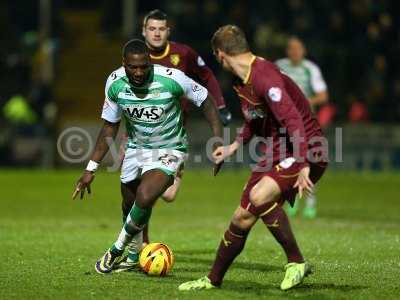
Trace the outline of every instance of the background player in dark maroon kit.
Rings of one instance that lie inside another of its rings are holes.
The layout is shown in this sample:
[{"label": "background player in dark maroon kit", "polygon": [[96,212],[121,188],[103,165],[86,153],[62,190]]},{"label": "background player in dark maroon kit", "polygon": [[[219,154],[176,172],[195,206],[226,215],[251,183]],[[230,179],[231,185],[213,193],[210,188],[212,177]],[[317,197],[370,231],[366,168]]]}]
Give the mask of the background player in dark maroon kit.
[{"label": "background player in dark maroon kit", "polygon": [[240,99],[242,111],[245,119],[245,124],[235,140],[231,145],[217,148],[213,155],[219,162],[234,154],[240,145],[249,141],[254,136],[265,139],[272,138],[272,142],[260,143],[263,156],[254,170],[244,190],[241,201],[221,242],[211,271],[208,276],[181,284],[178,289],[185,290],[210,289],[221,285],[224,275],[235,258],[243,250],[248,233],[259,218],[260,218],[284,250],[288,261],[285,276],[280,286],[282,290],[287,290],[301,283],[311,271],[310,266],[306,263],[298,246],[285,212],[282,207],[285,200],[293,204],[297,192],[302,196],[303,192],[310,192],[324,172],[327,165],[323,149],[324,141],[319,124],[312,115],[308,101],[296,84],[272,63],[251,53],[243,31],[235,25],[226,25],[217,30],[212,39],[212,45],[215,56],[223,68],[234,74],[237,78],[234,88]]},{"label": "background player in dark maroon kit", "polygon": [[[144,18],[142,31],[146,44],[150,50],[150,57],[152,63],[174,68],[181,70],[188,76],[196,80],[201,84],[208,89],[209,93],[212,95],[219,113],[222,124],[227,125],[231,119],[231,114],[227,108],[220,88],[218,82],[210,68],[206,65],[202,58],[190,47],[186,45],[168,40],[170,33],[166,14],[160,10],[156,9],[148,13]],[[162,196],[163,200],[170,202],[174,201],[180,186],[183,170],[182,168],[175,179],[174,184],[169,187]],[[190,103],[184,98],[182,100],[182,107],[184,115],[184,120],[187,121],[190,107]],[[125,211],[129,212],[133,203],[129,203],[123,200],[122,206]],[[148,227],[143,231],[143,241],[149,244]]]},{"label": "background player in dark maroon kit", "polygon": [[[187,45],[168,40],[170,33],[170,29],[167,20],[167,14],[157,9],[148,13],[144,18],[142,32],[146,43],[150,50],[152,63],[162,65],[168,67],[176,68],[182,71],[188,76],[196,80],[208,89],[211,95],[214,97],[216,106],[220,113],[222,123],[225,125],[230,121],[231,115],[227,109],[225,103],[219,84],[213,73],[196,51]],[[186,113],[188,112],[188,101],[183,100],[183,108]]]}]

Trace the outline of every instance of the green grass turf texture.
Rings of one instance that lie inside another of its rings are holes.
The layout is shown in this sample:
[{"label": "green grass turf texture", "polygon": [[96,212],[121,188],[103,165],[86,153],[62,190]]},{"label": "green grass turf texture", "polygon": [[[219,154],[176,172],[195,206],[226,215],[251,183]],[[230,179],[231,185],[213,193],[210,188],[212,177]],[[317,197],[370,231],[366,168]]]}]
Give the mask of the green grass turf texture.
[{"label": "green grass turf texture", "polygon": [[279,286],[284,274],[283,269],[285,258],[282,251],[261,222],[257,223],[250,234],[245,248],[228,272],[221,290],[179,293],[176,286],[185,281],[198,278],[208,273],[221,237],[240,198],[241,192],[249,173],[245,171],[233,171],[223,170],[217,178],[210,177],[211,170],[186,170],[181,191],[175,203],[169,204],[159,201],[153,211],[151,227],[151,237],[153,241],[166,242],[174,251],[176,260],[173,270],[166,278],[150,277],[140,272],[105,275],[95,274],[94,263],[116,238],[121,226],[119,186],[119,178],[117,173],[98,172],[92,187],[93,193],[90,199],[72,201],[71,196],[74,183],[80,175],[80,171],[22,171],[0,170],[1,191],[0,212],[0,299],[262,299],[399,299],[400,200],[397,188],[400,182],[400,174],[346,173],[327,173],[318,189],[319,215],[316,220],[304,220],[300,217],[294,218],[292,224],[304,255],[315,267],[315,273],[306,279],[302,286],[286,292],[279,291]]}]

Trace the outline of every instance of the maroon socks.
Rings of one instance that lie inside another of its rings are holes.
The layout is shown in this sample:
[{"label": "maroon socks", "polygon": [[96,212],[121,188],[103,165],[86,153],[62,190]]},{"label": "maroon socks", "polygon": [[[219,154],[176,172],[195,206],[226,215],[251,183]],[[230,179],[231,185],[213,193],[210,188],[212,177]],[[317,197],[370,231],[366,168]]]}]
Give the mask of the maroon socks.
[{"label": "maroon socks", "polygon": [[299,249],[295,238],[292,232],[289,220],[282,206],[275,202],[270,202],[255,208],[254,213],[259,216],[264,223],[277,241],[281,245],[287,256],[288,262],[292,262],[301,263],[305,261]]},{"label": "maroon socks", "polygon": [[213,285],[217,286],[221,285],[224,276],[229,267],[237,256],[240,254],[244,247],[248,233],[248,231],[244,231],[232,223],[231,223],[228,230],[225,233],[219,246],[215,260],[212,268],[208,276],[208,277]]}]

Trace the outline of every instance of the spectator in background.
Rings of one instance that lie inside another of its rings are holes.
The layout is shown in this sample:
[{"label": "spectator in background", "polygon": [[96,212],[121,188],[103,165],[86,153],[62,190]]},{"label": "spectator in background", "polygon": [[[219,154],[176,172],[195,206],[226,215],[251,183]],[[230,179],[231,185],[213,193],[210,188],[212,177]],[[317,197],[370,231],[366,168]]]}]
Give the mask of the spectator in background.
[{"label": "spectator in background", "polygon": [[[301,89],[309,101],[313,111],[315,112],[316,108],[328,102],[328,95],[327,86],[320,70],[316,64],[305,58],[306,53],[306,49],[302,41],[296,37],[292,37],[288,39],[287,48],[287,58],[277,60],[276,63],[282,71],[292,78]],[[315,191],[309,194],[306,200],[306,205],[303,211],[303,215],[307,218],[315,218],[317,213],[316,206],[316,200]],[[299,201],[296,201],[294,206],[288,208],[288,214],[293,216],[297,213]]]},{"label": "spectator in background", "polygon": [[315,111],[316,107],[328,102],[328,94],[327,87],[319,67],[316,64],[305,58],[306,53],[306,49],[302,41],[296,37],[292,37],[288,39],[287,48],[287,58],[277,60],[276,63],[280,68],[283,71],[291,77],[298,85],[309,100],[310,104]]},{"label": "spectator in background", "polygon": [[350,105],[348,113],[348,121],[352,123],[359,123],[368,121],[369,117],[369,115],[367,107],[365,103],[359,98],[353,95],[350,95],[349,98]]}]

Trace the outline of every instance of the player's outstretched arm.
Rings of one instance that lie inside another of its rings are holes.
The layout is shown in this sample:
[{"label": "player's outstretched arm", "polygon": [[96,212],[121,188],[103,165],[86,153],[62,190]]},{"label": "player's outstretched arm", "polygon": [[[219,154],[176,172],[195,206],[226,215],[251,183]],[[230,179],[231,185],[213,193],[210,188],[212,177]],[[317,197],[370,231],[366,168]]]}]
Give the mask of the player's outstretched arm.
[{"label": "player's outstretched arm", "polygon": [[86,189],[90,195],[91,191],[90,185],[94,178],[94,173],[102,160],[107,153],[110,145],[114,140],[119,128],[119,123],[112,123],[105,120],[103,126],[97,138],[96,144],[90,160],[87,166],[82,175],[77,182],[72,197],[74,200],[79,193],[82,200]]},{"label": "player's outstretched arm", "polygon": [[[222,126],[217,110],[213,101],[209,95],[206,99],[202,104],[203,113],[208,122],[209,123],[215,138],[220,138],[220,141],[216,141],[213,146],[213,151],[217,148],[222,145]],[[215,164],[213,172],[214,176],[218,173],[223,163],[223,161]]]},{"label": "player's outstretched arm", "polygon": [[217,165],[218,164],[222,162],[228,157],[232,156],[237,150],[240,146],[240,144],[236,139],[232,144],[225,146],[223,146],[217,147],[213,153],[213,157]]},{"label": "player's outstretched arm", "polygon": [[202,104],[203,113],[209,124],[213,132],[214,137],[218,137],[222,138],[222,125],[216,108],[215,105],[211,99],[211,98],[210,94]]}]

